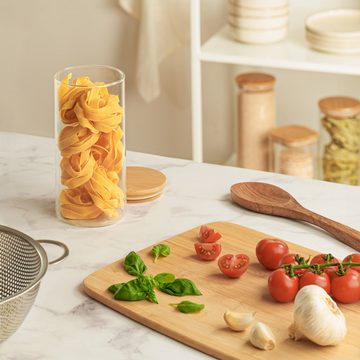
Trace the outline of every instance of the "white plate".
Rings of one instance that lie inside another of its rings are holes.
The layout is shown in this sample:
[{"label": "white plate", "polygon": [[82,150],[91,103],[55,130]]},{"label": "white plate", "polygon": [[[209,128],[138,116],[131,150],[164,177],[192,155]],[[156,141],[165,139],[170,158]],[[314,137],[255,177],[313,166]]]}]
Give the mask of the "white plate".
[{"label": "white plate", "polygon": [[310,42],[315,44],[319,44],[321,46],[336,47],[346,49],[344,48],[360,47],[360,39],[341,40],[329,38],[323,38],[313,34],[314,33],[306,32],[306,39]]},{"label": "white plate", "polygon": [[323,36],[340,39],[351,38],[360,38],[360,9],[340,9],[338,10],[333,10],[315,14],[310,16],[306,19],[305,24],[306,28],[313,33]]},{"label": "white plate", "polygon": [[269,30],[263,31],[265,30],[250,30],[238,28],[233,26],[229,24],[232,35],[235,40],[241,42],[249,44],[263,44],[274,43],[282,40],[286,36],[287,32],[287,27],[277,29]]},{"label": "white plate", "polygon": [[242,7],[254,9],[275,8],[280,8],[289,6],[288,5],[288,0],[230,0],[228,1],[239,7]]},{"label": "white plate", "polygon": [[358,48],[347,48],[343,49],[335,47],[328,46],[317,44],[311,43],[309,42],[310,47],[318,51],[329,53],[333,54],[346,55],[360,54],[360,47]]},{"label": "white plate", "polygon": [[286,27],[288,23],[288,16],[277,17],[267,18],[261,18],[241,17],[230,14],[228,16],[229,23],[235,27],[238,27],[243,29],[256,30],[268,30]]},{"label": "white plate", "polygon": [[229,12],[230,13],[234,15],[246,17],[259,18],[265,18],[283,16],[288,16],[289,12],[288,6],[281,7],[277,8],[264,8],[256,9],[237,6],[237,5],[233,4],[231,0],[229,0],[228,6]]}]

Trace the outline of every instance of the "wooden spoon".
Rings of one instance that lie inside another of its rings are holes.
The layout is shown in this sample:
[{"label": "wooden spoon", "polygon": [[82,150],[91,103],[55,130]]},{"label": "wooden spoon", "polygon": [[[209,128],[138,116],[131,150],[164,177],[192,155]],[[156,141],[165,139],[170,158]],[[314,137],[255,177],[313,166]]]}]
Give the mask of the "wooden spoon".
[{"label": "wooden spoon", "polygon": [[298,203],[294,197],[284,190],[276,186],[270,184],[258,182],[245,182],[236,184],[231,187],[231,197],[233,201],[243,207],[256,212],[266,214],[278,216],[307,222],[317,226],[325,230],[342,242],[359,251],[360,251],[360,232],[356,230],[308,210]]}]

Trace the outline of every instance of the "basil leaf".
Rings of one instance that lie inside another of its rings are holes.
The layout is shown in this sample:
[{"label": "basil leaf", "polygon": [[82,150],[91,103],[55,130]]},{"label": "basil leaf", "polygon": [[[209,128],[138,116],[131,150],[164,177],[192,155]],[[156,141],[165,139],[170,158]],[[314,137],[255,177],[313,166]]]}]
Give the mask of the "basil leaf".
[{"label": "basil leaf", "polygon": [[124,267],[127,272],[131,275],[135,276],[139,276],[143,274],[146,270],[147,268],[140,256],[133,251],[126,256],[124,263]]},{"label": "basil leaf", "polygon": [[154,303],[158,304],[157,298],[155,293],[154,290],[155,289],[151,289],[147,294],[146,299],[151,302]]},{"label": "basil leaf", "polygon": [[144,288],[139,280],[140,279],[135,279],[126,283],[115,293],[114,298],[118,300],[133,301],[137,301],[146,299],[148,291],[148,289]]},{"label": "basil leaf", "polygon": [[175,278],[175,276],[173,274],[169,273],[158,273],[154,278],[156,282],[157,280],[158,285],[163,284],[170,283],[174,282]]},{"label": "basil leaf", "polygon": [[115,294],[125,283],[117,283],[119,284],[114,284],[109,287],[108,289],[111,293]]},{"label": "basil leaf", "polygon": [[183,301],[177,304],[171,304],[169,305],[173,306],[179,311],[183,313],[194,313],[199,312],[206,306],[203,304],[199,304],[189,301]]},{"label": "basil leaf", "polygon": [[183,278],[179,278],[170,283],[160,284],[159,289],[160,290],[165,293],[175,296],[196,295],[202,295],[198,288],[196,286],[191,280]]},{"label": "basil leaf", "polygon": [[154,257],[154,262],[156,262],[159,256],[168,257],[166,256],[170,255],[170,247],[166,245],[162,244],[157,244],[159,245],[155,245],[152,249],[151,252]]}]

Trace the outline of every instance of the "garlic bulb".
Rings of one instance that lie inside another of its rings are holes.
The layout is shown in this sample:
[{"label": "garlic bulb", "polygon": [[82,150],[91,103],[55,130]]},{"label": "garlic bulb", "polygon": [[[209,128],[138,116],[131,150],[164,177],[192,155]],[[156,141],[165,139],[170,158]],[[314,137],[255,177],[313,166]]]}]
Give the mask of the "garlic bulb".
[{"label": "garlic bulb", "polygon": [[252,328],[250,332],[250,341],[252,345],[260,349],[265,350],[270,350],[274,349],[275,345],[275,339],[274,335],[271,330],[268,326],[260,322],[257,322]]},{"label": "garlic bulb", "polygon": [[347,330],[345,317],[336,304],[326,292],[325,290],[318,286],[314,285],[309,285],[302,288],[295,297],[294,322],[289,329],[289,334],[290,338],[297,340],[304,336],[320,346],[335,345],[341,342],[345,337]]},{"label": "garlic bulb", "polygon": [[230,328],[235,331],[244,331],[253,322],[255,313],[249,312],[235,312],[228,310],[224,313],[224,319],[226,323],[229,327]]}]

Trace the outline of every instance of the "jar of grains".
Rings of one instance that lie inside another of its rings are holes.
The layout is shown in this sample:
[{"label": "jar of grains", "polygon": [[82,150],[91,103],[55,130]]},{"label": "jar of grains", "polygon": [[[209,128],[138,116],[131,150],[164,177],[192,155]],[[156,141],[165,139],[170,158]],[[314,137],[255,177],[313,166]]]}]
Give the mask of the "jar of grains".
[{"label": "jar of grains", "polygon": [[287,175],[305,178],[316,178],[317,174],[317,154],[319,133],[306,127],[298,125],[291,125],[287,126],[279,127],[270,131],[269,135],[270,153],[270,157],[269,170],[275,172]]},{"label": "jar of grains", "polygon": [[322,179],[328,181],[346,184],[359,185],[360,165],[360,101],[350,97],[327,97],[319,101],[319,105],[321,112],[321,124],[320,145],[322,152]]},{"label": "jar of grains", "polygon": [[270,75],[262,73],[246,73],[236,76],[236,82],[239,88],[238,97],[238,123],[237,136],[238,140],[237,147],[237,165],[241,167],[254,169],[268,171],[269,155],[268,134],[271,129],[275,127],[276,118],[274,86],[275,82],[275,78]]}]

